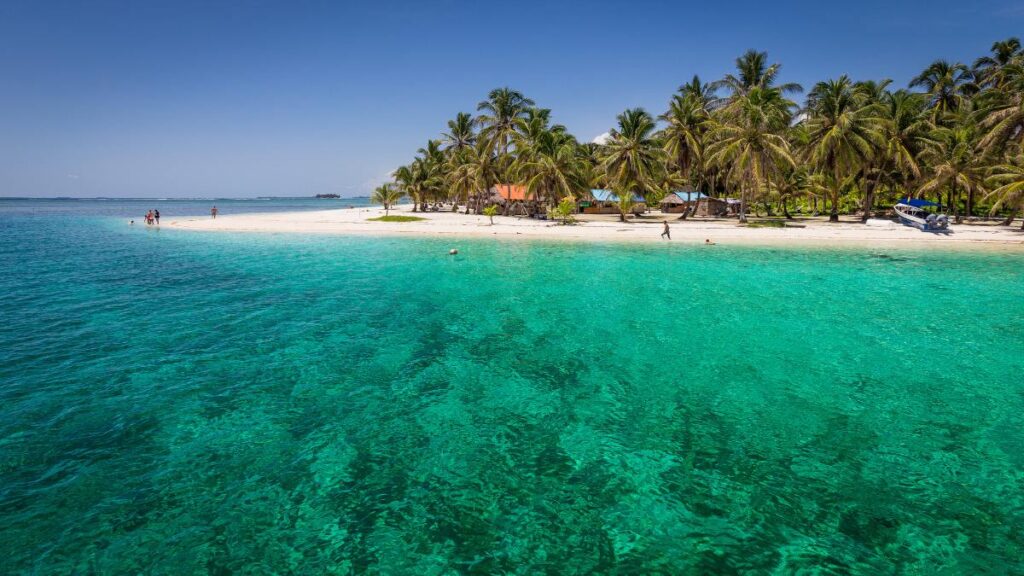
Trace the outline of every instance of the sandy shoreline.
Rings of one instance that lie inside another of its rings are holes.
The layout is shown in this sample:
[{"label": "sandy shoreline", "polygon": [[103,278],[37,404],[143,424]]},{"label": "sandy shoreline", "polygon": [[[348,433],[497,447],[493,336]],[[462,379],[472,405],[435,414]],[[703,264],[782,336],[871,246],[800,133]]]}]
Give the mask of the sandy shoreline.
[{"label": "sandy shoreline", "polygon": [[[564,226],[534,219],[514,217],[495,217],[493,227],[487,217],[447,212],[416,213],[425,221],[399,223],[370,221],[366,219],[385,215],[382,208],[363,207],[312,211],[221,215],[216,219],[201,217],[169,219],[164,224],[175,229],[201,231],[266,233],[497,238],[590,241],[667,242],[660,237],[663,219],[668,219],[671,227],[672,241],[678,243],[703,243],[707,238],[718,244],[781,246],[922,247],[1024,251],[1024,233],[1017,227],[1006,227],[988,223],[952,225],[947,234],[928,233],[894,223],[867,226],[851,220],[831,225],[822,218],[798,219],[786,228],[762,228],[738,226],[735,220],[678,220],[676,215],[652,212],[645,219],[622,224],[615,215],[586,216],[586,221],[574,226]],[[390,211],[392,215],[413,215],[409,204]]]}]

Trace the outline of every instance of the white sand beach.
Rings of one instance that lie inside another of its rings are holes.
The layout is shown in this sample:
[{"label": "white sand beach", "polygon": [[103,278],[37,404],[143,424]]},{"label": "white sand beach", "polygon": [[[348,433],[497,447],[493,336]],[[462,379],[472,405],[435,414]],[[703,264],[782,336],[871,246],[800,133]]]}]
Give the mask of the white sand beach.
[{"label": "white sand beach", "polygon": [[872,225],[865,225],[846,216],[841,223],[828,223],[826,217],[800,218],[788,223],[786,228],[739,226],[735,219],[698,219],[678,220],[677,215],[654,212],[622,224],[616,215],[585,215],[578,224],[569,226],[523,217],[495,217],[492,226],[486,216],[447,212],[412,213],[412,205],[403,205],[390,211],[391,215],[416,215],[426,220],[413,222],[384,222],[367,220],[384,215],[384,209],[377,207],[344,208],[314,211],[247,214],[221,214],[215,219],[208,217],[190,217],[165,220],[165,225],[175,229],[200,231],[356,235],[398,235],[444,237],[486,237],[508,239],[537,239],[591,241],[668,242],[661,237],[663,219],[670,223],[672,243],[703,243],[708,239],[717,244],[918,247],[1024,250],[1024,232],[1017,226],[1005,227],[992,222],[981,222],[952,225],[946,233],[929,233],[888,221],[872,221]]}]

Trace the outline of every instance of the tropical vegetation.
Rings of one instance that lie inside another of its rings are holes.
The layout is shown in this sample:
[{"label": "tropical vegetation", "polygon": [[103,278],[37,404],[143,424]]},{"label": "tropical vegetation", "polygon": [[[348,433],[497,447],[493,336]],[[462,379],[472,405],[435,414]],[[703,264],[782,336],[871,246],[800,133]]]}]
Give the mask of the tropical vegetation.
[{"label": "tropical vegetation", "polygon": [[[379,203],[391,192],[412,198],[414,211],[425,209],[429,202],[450,202],[480,214],[495,202],[490,190],[501,183],[521,186],[527,198],[515,200],[546,208],[545,214],[562,214],[567,201],[588,200],[592,188],[610,189],[624,221],[640,196],[651,206],[673,190],[696,190],[714,197],[734,199],[742,223],[751,209],[792,218],[792,213],[825,214],[834,222],[844,213],[865,220],[904,196],[933,200],[957,220],[999,213],[1009,225],[1024,207],[1024,185],[1021,180],[1024,151],[1024,49],[1017,38],[994,42],[990,53],[969,64],[936,59],[903,88],[894,88],[890,79],[854,79],[843,75],[815,83],[804,96],[801,85],[780,82],[782,67],[763,52],[751,50],[736,59],[736,70],[711,83],[694,76],[669,97],[666,110],[657,116],[639,107],[623,110],[606,136],[582,143],[525,94],[507,87],[492,90],[473,113],[459,112],[437,139],[429,140],[410,163],[396,169],[388,189],[379,189]],[[507,199],[493,213],[509,213],[515,201]]]},{"label": "tropical vegetation", "polygon": [[382,205],[385,210],[385,216],[387,216],[391,207],[395,205],[404,197],[404,193],[392,184],[383,184],[375,189],[371,197],[371,202]]}]

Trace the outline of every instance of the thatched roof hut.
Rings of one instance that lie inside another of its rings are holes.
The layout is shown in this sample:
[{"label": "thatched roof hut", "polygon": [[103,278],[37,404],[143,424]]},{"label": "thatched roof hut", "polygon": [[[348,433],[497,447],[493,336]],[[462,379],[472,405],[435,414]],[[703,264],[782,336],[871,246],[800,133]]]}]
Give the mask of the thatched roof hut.
[{"label": "thatched roof hut", "polygon": [[503,195],[496,189],[492,187],[491,189],[484,191],[479,191],[474,194],[471,199],[480,201],[481,206],[495,205],[504,206],[506,205],[507,201]]}]

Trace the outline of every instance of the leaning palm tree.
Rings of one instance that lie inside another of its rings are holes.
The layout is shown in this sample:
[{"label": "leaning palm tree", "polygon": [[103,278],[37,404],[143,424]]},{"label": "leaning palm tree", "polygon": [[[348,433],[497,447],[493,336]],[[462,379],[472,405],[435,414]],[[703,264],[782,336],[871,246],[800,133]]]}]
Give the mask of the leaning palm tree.
[{"label": "leaning palm tree", "polygon": [[973,82],[973,77],[969,69],[963,63],[951,63],[945,60],[937,60],[911,81],[910,88],[923,87],[930,98],[929,106],[933,112],[933,122],[940,123],[947,114],[959,110],[969,95],[976,91],[976,86]]},{"label": "leaning palm tree", "polygon": [[375,188],[371,197],[371,202],[382,204],[385,210],[385,216],[389,215],[389,209],[400,201],[404,197],[404,193],[397,187],[392,184],[384,184]]},{"label": "leaning palm tree", "polygon": [[958,223],[961,218],[959,210],[960,191],[967,191],[967,212],[972,213],[974,194],[983,191],[984,179],[984,167],[981,159],[975,152],[976,141],[973,127],[968,121],[962,121],[960,125],[954,128],[937,128],[932,141],[922,154],[922,160],[931,170],[918,188],[918,193],[923,195],[935,192],[941,204],[941,191],[947,190],[947,206],[952,208],[954,217]]},{"label": "leaning palm tree", "polygon": [[747,223],[746,210],[751,197],[767,195],[771,187],[771,179],[778,176],[779,169],[795,164],[785,133],[792,119],[793,102],[783,97],[779,88],[757,88],[733,97],[730,102],[719,114],[720,120],[715,123],[712,129],[712,141],[707,150],[707,164],[720,168],[724,181],[734,183],[740,187],[740,203],[739,222]]},{"label": "leaning palm tree", "polygon": [[[658,190],[657,181],[660,173],[664,168],[665,153],[654,137],[655,122],[652,116],[640,107],[625,111],[617,116],[618,127],[610,131],[610,139],[605,148],[605,155],[601,166],[606,175],[610,187],[622,199],[635,193],[650,197],[656,195]],[[624,213],[621,220],[625,221]]]},{"label": "leaning palm tree", "polygon": [[1009,216],[1003,221],[1003,225],[1010,225],[1018,212],[1024,209],[1024,155],[1018,155],[1004,163],[993,167],[992,172],[988,179],[988,183],[993,189],[985,198],[994,200],[990,213],[995,214],[1001,209],[1009,209]]},{"label": "leaning palm tree", "polygon": [[416,163],[420,170],[421,188],[422,193],[419,200],[424,210],[428,201],[438,202],[446,196],[445,182],[447,178],[447,172],[450,166],[440,140],[429,140],[426,147],[418,149],[419,156]]},{"label": "leaning palm tree", "polygon": [[413,212],[417,211],[419,194],[421,189],[420,182],[420,173],[415,161],[411,164],[402,166],[395,170],[392,176],[395,182],[396,188],[413,200]]},{"label": "leaning palm tree", "polygon": [[864,105],[855,93],[850,79],[845,75],[836,80],[819,82],[809,94],[807,127],[808,133],[808,144],[807,159],[815,169],[828,173],[831,177],[832,188],[830,192],[831,208],[829,222],[838,222],[838,206],[842,183],[857,172],[872,158],[875,148],[881,144],[882,137],[874,117],[876,110],[873,106]]}]

